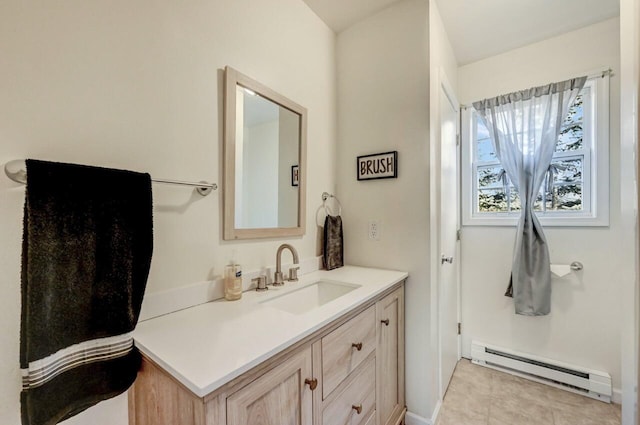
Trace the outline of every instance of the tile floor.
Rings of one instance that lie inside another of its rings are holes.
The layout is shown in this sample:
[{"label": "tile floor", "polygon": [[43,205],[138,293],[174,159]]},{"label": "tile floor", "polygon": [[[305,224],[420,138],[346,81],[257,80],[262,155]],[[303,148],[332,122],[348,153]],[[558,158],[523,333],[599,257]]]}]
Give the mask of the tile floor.
[{"label": "tile floor", "polygon": [[436,425],[621,425],[621,410],[619,405],[605,403],[576,394],[476,365],[464,359],[458,363],[441,407]]}]

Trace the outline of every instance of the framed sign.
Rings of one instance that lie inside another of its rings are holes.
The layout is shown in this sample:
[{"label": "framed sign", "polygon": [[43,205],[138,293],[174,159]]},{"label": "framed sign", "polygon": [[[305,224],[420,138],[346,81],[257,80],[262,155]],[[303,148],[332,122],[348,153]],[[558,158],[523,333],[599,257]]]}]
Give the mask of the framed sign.
[{"label": "framed sign", "polygon": [[299,167],[298,165],[294,165],[292,166],[291,167],[291,185],[294,186],[299,186]]},{"label": "framed sign", "polygon": [[388,152],[361,156],[357,156],[357,180],[367,180],[393,178],[397,178],[397,151]]}]

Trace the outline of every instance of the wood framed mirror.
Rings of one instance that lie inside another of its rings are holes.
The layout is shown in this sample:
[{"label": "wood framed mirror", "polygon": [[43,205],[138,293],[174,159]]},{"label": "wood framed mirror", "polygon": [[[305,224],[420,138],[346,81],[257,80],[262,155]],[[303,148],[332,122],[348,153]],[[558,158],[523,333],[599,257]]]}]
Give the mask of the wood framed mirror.
[{"label": "wood framed mirror", "polygon": [[306,150],[307,110],[303,107],[247,76],[230,67],[225,67],[224,122],[224,240],[298,236],[305,234],[306,176]]}]

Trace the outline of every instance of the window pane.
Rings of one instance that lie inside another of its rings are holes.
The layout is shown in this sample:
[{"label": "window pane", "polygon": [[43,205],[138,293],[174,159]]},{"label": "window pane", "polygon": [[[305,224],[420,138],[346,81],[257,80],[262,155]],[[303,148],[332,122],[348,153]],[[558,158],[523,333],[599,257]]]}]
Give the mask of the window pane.
[{"label": "window pane", "polygon": [[556,211],[569,210],[571,211],[582,210],[582,195],[583,169],[584,157],[560,159],[555,158],[552,162],[552,167],[550,176],[552,185],[552,191],[546,193],[546,207],[548,211]]},{"label": "window pane", "polygon": [[497,159],[497,158],[488,130],[480,118],[476,116],[475,123],[476,121],[476,149],[477,147],[476,156],[478,161],[492,161]]},{"label": "window pane", "polygon": [[478,206],[479,212],[507,212],[508,210],[507,198],[505,193],[503,189],[482,189],[478,191]]},{"label": "window pane", "polygon": [[567,116],[564,121],[556,147],[556,152],[561,152],[577,150],[583,148],[583,116],[584,112],[583,105],[585,101],[589,99],[589,88],[583,90],[570,107]]},{"label": "window pane", "polygon": [[585,95],[588,96],[590,88],[585,88],[576,98],[575,100],[569,108],[567,116],[565,119],[564,125],[566,125],[577,122],[583,122],[583,104],[585,99]]},{"label": "window pane", "polygon": [[582,183],[583,177],[583,156],[578,158],[562,159],[554,159],[552,162],[552,176],[554,184],[561,183],[567,184],[568,183]]},{"label": "window pane", "polygon": [[478,184],[478,188],[501,188],[504,186],[503,181],[501,176],[502,168],[498,166],[488,166],[484,167],[478,167],[478,173],[477,178]]},{"label": "window pane", "polygon": [[583,127],[582,123],[576,123],[563,128],[560,134],[556,147],[556,152],[575,151],[583,148]]},{"label": "window pane", "polygon": [[561,211],[579,211],[583,209],[582,202],[582,184],[574,184],[572,185],[562,185],[554,186],[553,191],[552,205],[548,210]]}]

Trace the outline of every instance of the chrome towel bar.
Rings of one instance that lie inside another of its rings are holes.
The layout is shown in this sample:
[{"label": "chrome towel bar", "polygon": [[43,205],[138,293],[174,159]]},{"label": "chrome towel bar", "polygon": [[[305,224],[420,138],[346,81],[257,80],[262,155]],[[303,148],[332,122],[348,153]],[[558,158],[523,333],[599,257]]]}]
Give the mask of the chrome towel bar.
[{"label": "chrome towel bar", "polygon": [[[8,178],[18,183],[26,184],[27,180],[27,174],[25,160],[13,160],[6,163],[4,169]],[[152,182],[164,184],[178,185],[195,187],[197,191],[200,195],[205,196],[217,189],[217,183],[209,183],[204,181],[198,182],[193,182],[173,180],[163,179],[152,179]]]}]

